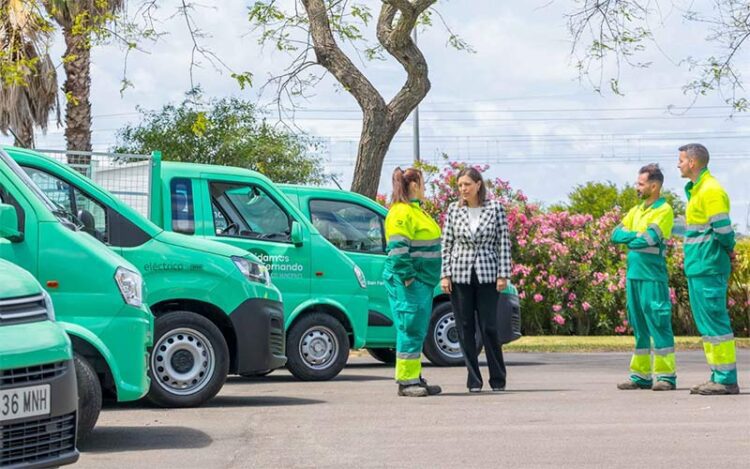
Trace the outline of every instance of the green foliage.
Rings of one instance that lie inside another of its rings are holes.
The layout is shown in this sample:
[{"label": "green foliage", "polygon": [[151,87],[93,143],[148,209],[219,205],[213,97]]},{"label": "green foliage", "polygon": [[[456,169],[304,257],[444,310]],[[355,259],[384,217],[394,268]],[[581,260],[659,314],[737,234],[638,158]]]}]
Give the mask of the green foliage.
[{"label": "green foliage", "polygon": [[[566,210],[572,214],[588,214],[598,218],[618,206],[625,213],[640,202],[637,192],[634,187],[626,185],[619,189],[613,182],[589,182],[576,186],[568,196],[569,200],[567,204],[559,204],[549,208],[552,212]],[[662,194],[670,204],[675,212],[675,216],[684,215],[685,211],[685,204],[675,192],[663,189]]]},{"label": "green foliage", "polygon": [[118,139],[121,143],[114,151],[128,153],[149,153],[156,150],[162,150],[164,160],[234,166],[257,170],[279,183],[295,183],[320,184],[324,177],[322,165],[309,150],[317,144],[313,140],[271,127],[259,117],[260,112],[249,102],[233,98],[225,98],[220,100],[212,100],[203,106],[189,99],[178,105],[167,105],[157,111],[141,111],[143,119],[140,124],[127,126],[118,132]]}]

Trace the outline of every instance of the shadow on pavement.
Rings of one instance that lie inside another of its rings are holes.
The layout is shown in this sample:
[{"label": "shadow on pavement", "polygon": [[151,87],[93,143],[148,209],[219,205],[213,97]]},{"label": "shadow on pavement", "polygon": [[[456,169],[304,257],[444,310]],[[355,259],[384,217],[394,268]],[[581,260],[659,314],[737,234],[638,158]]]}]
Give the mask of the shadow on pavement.
[{"label": "shadow on pavement", "polygon": [[101,453],[156,450],[165,449],[200,448],[209,446],[213,441],[208,434],[193,428],[173,426],[97,426],[84,444],[79,445],[79,449],[84,452],[95,453]]},{"label": "shadow on pavement", "polygon": [[319,404],[327,403],[324,401],[312,399],[277,396],[231,396],[221,395],[214,398],[202,406],[206,408],[225,407],[266,407],[289,406],[295,406]]},{"label": "shadow on pavement", "polygon": [[[257,382],[268,383],[276,382],[281,383],[292,382],[300,384],[307,383],[298,379],[291,375],[286,374],[282,375],[271,375],[263,377],[247,377],[233,376],[228,378],[226,383],[234,385],[239,384],[245,384]],[[372,375],[353,375],[341,374],[329,381],[335,382],[339,381],[348,382],[388,380],[392,379],[391,377]]]},{"label": "shadow on pavement", "polygon": [[572,392],[572,389],[511,389],[499,392],[493,392],[486,389],[479,393],[471,393],[467,391],[461,392],[444,392],[434,398],[447,397],[472,397],[493,396],[501,399],[503,395],[511,394],[534,393],[566,392]]}]

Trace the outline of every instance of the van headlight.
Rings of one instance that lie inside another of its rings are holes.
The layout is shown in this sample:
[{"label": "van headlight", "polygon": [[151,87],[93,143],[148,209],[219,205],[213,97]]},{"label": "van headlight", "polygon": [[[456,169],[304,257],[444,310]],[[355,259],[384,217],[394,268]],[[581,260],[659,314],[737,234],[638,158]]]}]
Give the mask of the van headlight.
[{"label": "van headlight", "polygon": [[125,303],[137,307],[141,307],[143,303],[143,283],[142,276],[138,273],[119,266],[114,277]]},{"label": "van headlight", "polygon": [[366,289],[367,285],[366,278],[363,272],[359,266],[355,265],[354,270],[355,275],[358,281],[361,288]]},{"label": "van headlight", "polygon": [[271,281],[269,270],[265,265],[251,261],[245,258],[236,256],[232,256],[231,259],[240,271],[248,280],[268,285]]},{"label": "van headlight", "polygon": [[50,294],[45,290],[41,290],[44,297],[45,308],[47,313],[48,319],[51,321],[55,321],[55,312],[53,303]]}]

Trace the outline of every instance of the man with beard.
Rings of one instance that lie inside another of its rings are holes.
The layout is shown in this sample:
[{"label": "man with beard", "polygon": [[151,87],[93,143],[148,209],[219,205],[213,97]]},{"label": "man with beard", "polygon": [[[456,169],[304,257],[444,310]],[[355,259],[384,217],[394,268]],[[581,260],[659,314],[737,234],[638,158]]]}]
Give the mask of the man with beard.
[{"label": "man with beard", "polygon": [[667,391],[676,389],[674,342],[671,321],[671,308],[665,252],[667,239],[671,236],[674,219],[673,209],[660,194],[665,177],[657,164],[649,164],[640,169],[636,185],[639,197],[644,201],[630,210],[610,237],[613,243],[626,245],[628,249],[627,262],[627,306],[629,322],[634,332],[635,340],[635,350],[630,363],[630,378],[617,386],[619,390],[651,389],[655,391]]},{"label": "man with beard", "polygon": [[738,394],[735,342],[727,307],[727,288],[734,255],[735,235],[729,215],[730,209],[729,196],[708,170],[709,154],[705,146],[695,143],[680,147],[678,167],[683,178],[691,179],[685,187],[688,203],[686,209],[686,229],[684,246],[685,260],[684,265],[687,278],[691,308],[698,329],[703,338],[705,355],[712,373],[708,382],[691,387],[691,394],[711,395]]}]

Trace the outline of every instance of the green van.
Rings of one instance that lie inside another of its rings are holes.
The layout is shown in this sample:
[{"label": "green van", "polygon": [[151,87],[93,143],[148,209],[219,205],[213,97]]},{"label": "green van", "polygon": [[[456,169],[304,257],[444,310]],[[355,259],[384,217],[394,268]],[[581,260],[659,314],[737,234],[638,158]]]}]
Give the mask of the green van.
[{"label": "green van", "polygon": [[[8,152],[48,197],[65,210],[83,231],[134,264],[143,274],[146,287],[145,299],[155,318],[155,335],[149,370],[152,382],[147,397],[156,404],[167,407],[184,407],[200,405],[216,395],[230,373],[246,375],[263,374],[286,364],[283,308],[279,291],[272,283],[265,265],[245,250],[208,240],[169,232],[161,229],[136,210],[82,174],[79,170],[92,171],[92,166],[71,168],[65,155],[49,156],[30,150],[8,148]],[[126,170],[136,170],[134,166],[124,165]]]},{"label": "green van", "polygon": [[[78,398],[72,347],[66,332],[54,322],[54,309],[50,298],[31,274],[5,260],[0,260],[0,467],[41,467],[58,466],[73,463],[79,458],[76,448],[76,429]],[[11,210],[0,205],[0,239],[5,240],[19,235]]]},{"label": "green van", "polygon": [[[287,336],[287,367],[294,376],[303,380],[328,380],[338,375],[347,362],[350,348],[361,348],[365,344],[368,319],[367,309],[366,280],[360,268],[336,249],[317,232],[306,218],[279,190],[269,179],[257,172],[232,167],[165,162],[160,166],[160,176],[153,179],[152,198],[162,201],[162,211],[153,215],[154,222],[166,229],[221,242],[255,254],[268,265],[273,281],[283,293]],[[190,202],[181,208],[181,200]]]},{"label": "green van", "polygon": [[48,291],[56,308],[58,323],[70,336],[74,353],[79,398],[78,421],[78,440],[83,440],[93,427],[99,415],[103,391],[121,401],[137,400],[144,396],[149,387],[147,347],[152,343],[153,317],[142,299],[143,282],[141,276],[133,265],[87,234],[79,230],[72,220],[72,215],[47,197],[4,149],[0,148],[0,216],[6,236],[0,242],[0,258],[10,261],[31,273]]}]

